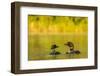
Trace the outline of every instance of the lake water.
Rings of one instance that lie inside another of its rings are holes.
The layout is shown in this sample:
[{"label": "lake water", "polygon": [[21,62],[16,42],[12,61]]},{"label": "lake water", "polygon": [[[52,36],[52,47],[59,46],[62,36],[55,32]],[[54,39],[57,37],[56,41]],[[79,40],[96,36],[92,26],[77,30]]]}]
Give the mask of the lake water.
[{"label": "lake water", "polygon": [[[67,35],[28,35],[28,60],[48,60],[63,59],[72,59],[87,58],[88,56],[88,35],[86,34],[75,34],[77,35],[73,34],[69,34]],[[79,55],[73,54],[75,55],[69,55],[65,53],[68,51],[69,51],[69,47],[64,45],[64,44],[68,42],[69,41],[73,42],[74,46],[75,51],[76,50],[79,50],[81,53]],[[51,49],[51,45],[52,45],[55,44],[58,46],[60,46],[55,50],[61,53],[60,55],[53,56],[49,54],[53,51]]]}]

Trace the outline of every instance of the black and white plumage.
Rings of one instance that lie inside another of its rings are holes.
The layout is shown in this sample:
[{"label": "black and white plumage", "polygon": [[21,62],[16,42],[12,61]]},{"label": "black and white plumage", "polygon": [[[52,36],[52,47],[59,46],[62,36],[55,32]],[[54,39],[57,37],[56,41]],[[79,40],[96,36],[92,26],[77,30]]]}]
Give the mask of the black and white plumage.
[{"label": "black and white plumage", "polygon": [[60,47],[55,44],[54,43],[51,47],[52,53],[51,51],[50,55],[59,55],[61,53],[57,51],[56,52],[56,48]]},{"label": "black and white plumage", "polygon": [[67,54],[80,54],[80,51],[78,50],[74,50],[74,44],[72,42],[68,42],[63,45],[65,45],[69,47],[71,49],[67,52],[65,53]]}]

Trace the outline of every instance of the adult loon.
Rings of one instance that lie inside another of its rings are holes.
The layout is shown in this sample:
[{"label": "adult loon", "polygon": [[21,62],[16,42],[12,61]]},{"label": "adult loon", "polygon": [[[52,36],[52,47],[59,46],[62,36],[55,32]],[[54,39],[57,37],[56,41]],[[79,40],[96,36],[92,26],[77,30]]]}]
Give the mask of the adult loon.
[{"label": "adult loon", "polygon": [[67,54],[80,54],[80,51],[78,50],[74,50],[74,44],[72,42],[68,42],[63,45],[65,45],[69,47],[71,49],[67,52],[65,53]]},{"label": "adult loon", "polygon": [[61,53],[57,51],[56,52],[56,48],[60,47],[55,44],[54,43],[51,47],[52,53],[51,51],[50,55],[59,55]]}]

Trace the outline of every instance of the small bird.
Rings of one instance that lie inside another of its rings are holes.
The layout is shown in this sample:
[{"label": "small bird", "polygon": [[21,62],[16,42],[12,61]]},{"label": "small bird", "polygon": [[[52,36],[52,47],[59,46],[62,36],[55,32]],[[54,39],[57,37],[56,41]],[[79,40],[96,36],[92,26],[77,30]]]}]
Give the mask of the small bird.
[{"label": "small bird", "polygon": [[69,47],[70,49],[71,50],[65,53],[67,54],[80,54],[80,51],[78,50],[74,50],[74,44],[72,42],[68,42],[63,45],[65,45]]},{"label": "small bird", "polygon": [[52,53],[51,51],[50,55],[59,55],[60,53],[61,52],[57,52],[56,49],[56,48],[60,47],[55,44],[54,43],[51,47]]}]

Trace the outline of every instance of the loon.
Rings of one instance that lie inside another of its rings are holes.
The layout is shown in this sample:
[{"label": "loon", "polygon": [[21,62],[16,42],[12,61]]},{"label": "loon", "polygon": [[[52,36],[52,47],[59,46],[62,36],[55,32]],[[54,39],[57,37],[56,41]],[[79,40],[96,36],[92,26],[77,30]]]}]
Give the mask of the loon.
[{"label": "loon", "polygon": [[61,52],[57,52],[56,49],[56,48],[60,47],[55,44],[54,43],[51,47],[52,53],[51,51],[50,55],[59,55],[60,53]]},{"label": "loon", "polygon": [[80,51],[78,50],[74,50],[74,44],[72,42],[68,42],[63,45],[65,45],[69,47],[71,49],[67,52],[65,53],[67,54],[80,54]]}]

